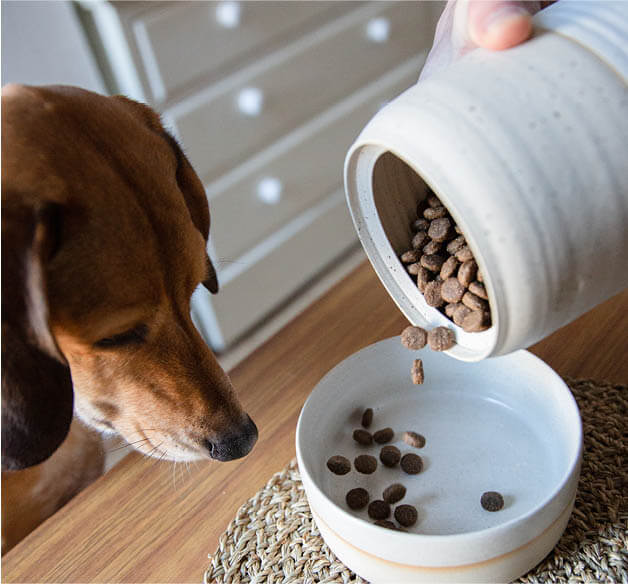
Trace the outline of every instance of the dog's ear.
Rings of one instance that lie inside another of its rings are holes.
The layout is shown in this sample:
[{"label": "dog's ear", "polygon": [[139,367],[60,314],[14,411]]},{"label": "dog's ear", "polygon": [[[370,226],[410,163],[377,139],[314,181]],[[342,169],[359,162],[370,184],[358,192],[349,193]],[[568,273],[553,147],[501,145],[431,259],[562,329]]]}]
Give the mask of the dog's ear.
[{"label": "dog's ear", "polygon": [[[167,138],[177,157],[177,170],[176,179],[189,211],[193,222],[206,241],[208,241],[210,225],[210,216],[208,203],[203,185],[178,143],[171,135],[167,134]],[[208,277],[201,283],[212,293],[217,293],[219,288],[216,272],[209,256],[206,257]]]},{"label": "dog's ear", "polygon": [[[168,143],[175,154],[177,162],[176,180],[190,214],[192,221],[207,243],[209,235],[210,223],[210,216],[208,203],[203,185],[183,151],[177,140],[168,132],[163,127],[159,114],[143,103],[137,102],[121,95],[117,95],[110,98],[130,108],[143,119],[146,124],[155,132],[161,135]],[[209,257],[207,257],[208,278],[201,283],[212,293],[217,293],[219,288],[216,273]]]},{"label": "dog's ear", "polygon": [[25,199],[17,195],[7,196],[3,193],[2,228],[2,388],[2,470],[15,470],[35,465],[47,459],[60,445],[68,434],[73,414],[73,392],[70,371],[60,353],[49,328],[46,288],[46,264],[54,254],[59,242],[61,207],[55,204],[31,205],[14,202]]}]

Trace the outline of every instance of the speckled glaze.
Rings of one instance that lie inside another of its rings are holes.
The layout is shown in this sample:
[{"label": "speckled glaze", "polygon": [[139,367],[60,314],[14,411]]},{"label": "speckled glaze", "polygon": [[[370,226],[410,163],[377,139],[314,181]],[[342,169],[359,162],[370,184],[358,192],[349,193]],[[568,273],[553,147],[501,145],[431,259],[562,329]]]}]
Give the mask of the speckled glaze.
[{"label": "speckled glaze", "polygon": [[[301,477],[315,521],[329,547],[349,567],[372,583],[431,582],[509,582],[528,571],[552,550],[564,530],[573,507],[582,456],[582,429],[577,405],[564,381],[544,363],[525,350],[477,363],[464,363],[427,349],[418,352],[424,363],[427,378],[419,388],[410,381],[410,367],[417,354],[403,347],[398,336],[370,346],[342,361],[319,382],[302,409],[296,432],[296,450]],[[342,476],[332,474],[325,465],[329,456],[339,454],[351,460],[358,454],[378,455],[380,446],[361,446],[351,438],[366,406],[374,409],[371,431],[390,426],[395,432],[391,443],[402,451],[420,454],[425,468],[417,475],[407,475],[398,468],[379,467],[372,475],[362,475],[354,469]],[[344,500],[348,489],[364,487],[374,501],[388,485],[400,481],[408,490],[399,504],[411,504],[418,509],[418,522],[405,533],[375,526],[364,511],[351,511]],[[480,506],[481,493],[494,489],[504,495],[504,509],[491,514]],[[416,430],[425,436],[425,446],[416,450],[401,440],[405,430]]]},{"label": "speckled glaze", "polygon": [[[473,51],[441,73],[407,90],[381,110],[364,129],[348,153],[344,170],[347,199],[359,237],[378,275],[402,311],[413,324],[456,328],[457,343],[448,353],[461,360],[474,361],[528,347],[628,286],[628,43],[628,2],[568,2],[562,1],[536,15],[536,37],[520,46],[503,52]],[[424,184],[415,173],[437,193],[462,228],[484,277],[492,312],[493,327],[483,333],[465,333],[435,309],[428,307],[397,257],[409,244],[409,223]],[[399,217],[404,225],[398,228],[384,216]]]}]

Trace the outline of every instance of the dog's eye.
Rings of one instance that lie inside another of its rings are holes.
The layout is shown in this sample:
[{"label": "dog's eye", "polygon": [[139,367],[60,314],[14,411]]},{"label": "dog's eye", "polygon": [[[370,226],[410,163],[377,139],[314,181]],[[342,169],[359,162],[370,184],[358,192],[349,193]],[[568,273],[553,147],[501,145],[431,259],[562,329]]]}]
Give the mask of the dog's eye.
[{"label": "dog's eye", "polygon": [[93,344],[97,347],[102,348],[107,348],[118,347],[143,343],[146,339],[148,332],[148,327],[145,325],[139,325],[131,329],[113,336],[101,339]]}]

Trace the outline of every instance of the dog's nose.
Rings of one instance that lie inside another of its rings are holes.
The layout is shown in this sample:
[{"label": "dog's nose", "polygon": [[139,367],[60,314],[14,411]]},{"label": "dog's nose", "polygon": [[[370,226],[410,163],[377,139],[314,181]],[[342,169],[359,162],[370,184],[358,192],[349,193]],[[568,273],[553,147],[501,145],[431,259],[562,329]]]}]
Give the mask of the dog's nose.
[{"label": "dog's nose", "polygon": [[246,456],[252,449],[258,437],[258,431],[256,426],[252,419],[247,415],[244,423],[238,428],[234,429],[220,437],[219,439],[211,440],[206,439],[204,443],[210,454],[213,459],[221,461],[227,461],[237,459]]}]

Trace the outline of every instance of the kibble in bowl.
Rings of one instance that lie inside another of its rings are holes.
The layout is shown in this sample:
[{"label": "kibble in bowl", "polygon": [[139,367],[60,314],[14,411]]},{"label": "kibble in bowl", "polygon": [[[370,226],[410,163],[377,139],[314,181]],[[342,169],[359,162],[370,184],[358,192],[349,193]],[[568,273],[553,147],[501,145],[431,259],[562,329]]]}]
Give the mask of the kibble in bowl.
[{"label": "kibble in bowl", "polygon": [[[470,365],[424,347],[420,352],[429,381],[418,389],[409,379],[408,370],[415,355],[400,343],[398,337],[369,346],[343,361],[317,385],[304,406],[297,429],[297,452],[301,479],[314,518],[325,541],[346,565],[369,581],[403,581],[390,567],[401,565],[404,573],[420,573],[427,582],[435,569],[459,582],[461,566],[476,580],[494,582],[517,578],[520,574],[508,572],[514,556],[522,571],[531,568],[543,557],[526,557],[523,551],[538,547],[539,554],[549,553],[566,525],[576,490],[582,433],[576,405],[563,381],[535,357],[524,351]],[[364,447],[352,440],[352,430],[361,427],[360,417],[367,406],[375,411],[369,433],[390,427],[394,437],[387,443]],[[424,464],[419,474],[406,474],[399,465],[387,468],[378,457],[383,446],[396,446],[402,455],[419,454]],[[368,506],[374,499],[388,502],[391,514],[385,519],[407,532],[379,527],[368,514]],[[480,502],[481,494],[489,490],[501,492],[507,504],[498,512],[485,511]],[[348,491],[363,487],[370,495],[369,504],[354,512],[345,501]],[[399,505],[412,505],[419,514],[415,524],[403,528],[394,516]],[[351,471],[344,475],[333,474],[325,464],[331,455],[342,455],[351,461]],[[376,457],[377,469],[369,475],[357,472],[352,462],[359,453]],[[421,449],[406,443],[402,437],[406,431],[420,434],[427,440]],[[384,491],[397,482],[407,490],[402,498],[392,503]],[[499,566],[500,574],[481,572],[486,566]]]}]

